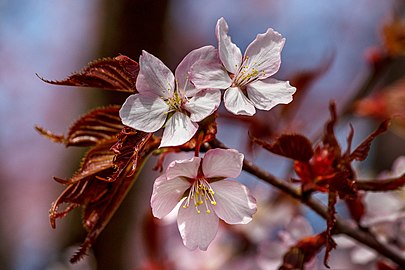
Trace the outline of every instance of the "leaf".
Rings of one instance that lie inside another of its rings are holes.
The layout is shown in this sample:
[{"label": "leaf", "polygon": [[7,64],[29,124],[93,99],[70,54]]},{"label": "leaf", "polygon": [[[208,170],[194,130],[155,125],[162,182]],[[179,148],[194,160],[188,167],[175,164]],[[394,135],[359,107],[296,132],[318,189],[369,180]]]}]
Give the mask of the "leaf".
[{"label": "leaf", "polygon": [[356,160],[360,161],[365,160],[368,155],[368,153],[370,149],[372,141],[379,135],[384,132],[388,129],[389,121],[390,120],[386,120],[381,123],[378,128],[365,139],[349,156],[349,161]]},{"label": "leaf", "polygon": [[334,128],[336,124],[337,120],[336,104],[333,100],[332,102],[330,102],[329,108],[331,116],[330,120],[326,123],[324,135],[322,141],[325,146],[328,146],[331,151],[333,151],[333,156],[336,158],[340,158],[341,154],[341,149],[339,144],[334,133]]},{"label": "leaf", "polygon": [[103,140],[107,140],[115,137],[122,129],[124,127],[118,113],[121,106],[107,106],[109,107],[100,108],[93,110],[83,116],[72,125],[69,129],[67,136],[53,134],[52,132],[48,131],[41,127],[37,126],[34,128],[42,135],[55,142],[62,143],[68,146],[91,146]]},{"label": "leaf", "polygon": [[124,126],[121,122],[119,115],[120,106],[115,105],[106,107],[93,110],[88,113],[82,117],[71,126],[68,133],[66,140],[66,146],[87,146],[92,145],[102,140],[109,139],[114,137],[121,131]]},{"label": "leaf", "polygon": [[[91,148],[85,158],[80,169],[70,180],[58,180],[68,186],[51,207],[50,214],[51,225],[55,228],[55,222],[57,218],[62,218],[75,208],[82,207],[84,211],[83,218],[83,224],[88,233],[81,247],[75,255],[71,258],[71,262],[76,262],[84,256],[107,224],[125,197],[130,188],[136,179],[135,175],[140,172],[143,163],[151,152],[157,148],[159,144],[158,140],[154,139],[151,133],[146,133],[133,130],[130,133],[126,127],[118,137],[101,141]],[[58,207],[62,204],[68,205],[64,211],[58,211]]]},{"label": "leaf", "polygon": [[[55,178],[55,180],[68,186],[52,205],[50,211],[50,221],[53,228],[56,228],[56,219],[63,217],[76,207],[88,203],[97,199],[93,194],[103,194],[102,190],[106,182],[104,181],[100,181],[97,177],[111,174],[114,170],[113,157],[114,159],[114,153],[108,150],[115,141],[107,141],[90,149],[83,160],[81,167],[72,178],[66,180]],[[59,206],[65,203],[69,204],[68,205],[65,211],[59,212],[58,211]],[[92,190],[92,194],[88,192]]]},{"label": "leaf", "polygon": [[319,234],[303,238],[298,243],[291,247],[283,257],[283,264],[279,269],[281,270],[304,269],[305,264],[312,260],[320,250],[326,243],[326,233],[324,232]]},{"label": "leaf", "polygon": [[326,246],[325,250],[324,261],[323,262],[326,267],[329,268],[328,261],[330,253],[332,249],[336,248],[336,244],[332,237],[332,231],[335,225],[336,221],[336,211],[335,207],[337,200],[337,194],[334,192],[329,192],[328,199],[328,214],[327,219],[326,240]]},{"label": "leaf", "polygon": [[363,202],[363,197],[364,197],[362,193],[358,193],[354,198],[350,199],[349,198],[345,200],[346,205],[353,220],[355,220],[358,224],[363,216],[364,216],[365,212],[365,206]]},{"label": "leaf", "polygon": [[306,162],[310,160],[314,153],[312,147],[311,142],[307,138],[303,136],[298,134],[294,134],[290,135],[284,134],[278,138],[271,144],[259,139],[252,137],[252,142],[253,142],[261,146],[265,149],[275,154],[283,156],[297,161]]},{"label": "leaf", "polygon": [[397,178],[386,179],[380,180],[364,181],[358,180],[357,183],[357,187],[359,190],[370,191],[378,192],[385,191],[391,191],[396,190],[403,187],[405,184],[405,174],[403,174],[403,175]]},{"label": "leaf", "polygon": [[114,90],[133,93],[137,92],[136,89],[136,81],[139,71],[139,66],[137,62],[124,55],[121,55],[114,58],[105,58],[96,60],[90,63],[81,71],[73,74],[63,80],[57,81],[47,80],[41,77],[37,74],[38,77],[45,82],[56,85],[91,87]]}]

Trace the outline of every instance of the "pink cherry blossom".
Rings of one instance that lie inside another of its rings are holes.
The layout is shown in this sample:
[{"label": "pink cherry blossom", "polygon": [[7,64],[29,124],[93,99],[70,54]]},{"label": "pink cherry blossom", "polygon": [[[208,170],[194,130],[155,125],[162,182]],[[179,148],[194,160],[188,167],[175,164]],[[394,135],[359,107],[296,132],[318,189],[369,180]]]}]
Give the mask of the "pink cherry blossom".
[{"label": "pink cherry blossom", "polygon": [[205,154],[204,158],[196,157],[189,160],[174,161],[169,165],[165,174],[157,178],[155,182],[151,199],[152,212],[155,217],[162,218],[167,215],[181,202],[177,219],[178,227],[185,246],[193,250],[197,248],[206,250],[218,231],[219,218],[230,224],[246,224],[252,220],[252,216],[256,211],[256,200],[245,186],[236,181],[225,179],[238,177],[241,172],[244,155],[233,149],[211,149]]},{"label": "pink cherry blossom", "polygon": [[212,59],[217,57],[217,50],[211,46],[205,46],[189,53],[178,66],[174,75],[164,63],[153,55],[143,51],[140,57],[140,71],[136,83],[136,87],[139,93],[129,96],[123,105],[120,111],[120,116],[124,124],[138,130],[146,132],[155,132],[165,125],[165,129],[163,135],[160,147],[169,146],[175,146],[183,144],[190,140],[196,132],[198,128],[197,122],[201,121],[215,111],[218,107],[220,103],[221,97],[219,90],[212,90],[208,91],[195,88],[190,82],[188,73],[192,65],[203,60],[212,61]]},{"label": "pink cherry blossom", "polygon": [[219,57],[223,66],[215,62],[203,61],[193,66],[191,74],[191,79],[197,88],[209,88],[226,89],[224,96],[224,101],[226,109],[234,114],[245,115],[255,115],[256,109],[269,110],[278,104],[287,104],[291,102],[296,89],[290,85],[288,81],[279,81],[270,77],[278,71],[281,63],[281,51],[286,40],[277,32],[270,28],[263,34],[259,34],[256,38],[247,48],[243,57],[239,48],[232,42],[228,32],[228,26],[224,18],[218,20],[216,27],[216,34],[218,41]]}]

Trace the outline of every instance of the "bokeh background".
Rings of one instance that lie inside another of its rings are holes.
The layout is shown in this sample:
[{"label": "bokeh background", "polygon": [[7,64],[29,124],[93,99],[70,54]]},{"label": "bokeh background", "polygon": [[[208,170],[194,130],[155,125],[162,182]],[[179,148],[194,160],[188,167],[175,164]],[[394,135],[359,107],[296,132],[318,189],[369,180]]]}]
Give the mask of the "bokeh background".
[{"label": "bokeh background", "polygon": [[[286,81],[298,73],[324,66],[326,71],[312,84],[299,109],[299,119],[303,124],[300,131],[310,135],[318,132],[328,114],[327,107],[329,100],[335,99],[341,107],[355,95],[358,88],[369,74],[370,69],[365,56],[368,49],[382,44],[381,29],[398,7],[394,0],[360,0],[356,1],[292,0],[110,0],[64,1],[0,0],[0,159],[0,269],[30,270],[51,269],[141,269],[146,263],[144,243],[149,237],[142,234],[143,216],[150,211],[148,207],[151,189],[156,173],[145,172],[137,182],[120,209],[99,239],[92,254],[82,263],[72,266],[67,263],[67,258],[73,253],[72,246],[79,244],[85,233],[80,228],[80,213],[76,212],[57,224],[56,230],[51,229],[48,219],[48,210],[63,188],[51,179],[54,175],[66,179],[78,168],[82,150],[69,149],[49,141],[39,135],[33,127],[37,124],[60,134],[65,133],[70,124],[91,108],[112,103],[121,103],[126,98],[114,92],[48,85],[40,80],[36,74],[51,80],[61,79],[85,66],[91,60],[103,57],[112,57],[123,54],[137,60],[143,49],[157,56],[173,70],[190,50],[209,44],[216,45],[215,25],[218,18],[225,17],[229,25],[231,38],[243,51],[256,35],[271,27],[281,33],[287,40],[282,56],[282,67],[275,77]],[[374,156],[385,155],[379,162],[379,168],[373,167],[376,171],[389,168],[395,158],[405,150],[396,134],[388,134],[385,142],[381,142]],[[229,140],[229,145],[243,149],[239,136],[230,136],[235,130],[246,137],[246,127],[228,126],[224,122],[219,131],[221,136]],[[356,127],[367,132],[371,121],[363,121]],[[259,163],[263,163],[262,155],[257,153],[251,156]],[[153,165],[153,161],[145,167],[147,172]],[[174,229],[173,237],[180,237]]]}]

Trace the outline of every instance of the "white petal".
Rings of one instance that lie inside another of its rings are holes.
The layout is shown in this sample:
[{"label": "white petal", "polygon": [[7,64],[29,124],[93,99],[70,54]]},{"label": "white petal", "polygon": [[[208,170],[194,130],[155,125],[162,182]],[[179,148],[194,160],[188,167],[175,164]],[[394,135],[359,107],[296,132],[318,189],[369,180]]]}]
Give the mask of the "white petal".
[{"label": "white petal", "polygon": [[198,125],[192,122],[188,116],[180,112],[175,112],[172,117],[168,120],[163,134],[161,143],[159,147],[177,146],[185,143],[191,139],[198,129]]},{"label": "white petal", "polygon": [[213,150],[208,150],[203,159],[202,166],[203,173],[206,178],[222,177],[226,177],[235,178],[239,176],[241,172],[243,163],[244,155],[233,149],[211,149]]},{"label": "white petal", "polygon": [[258,34],[256,38],[247,48],[245,53],[245,57],[242,65],[250,68],[250,69],[254,67],[259,72],[258,79],[264,79],[270,77],[278,71],[281,63],[281,51],[285,43],[285,39],[277,32],[270,28],[263,34]]},{"label": "white petal", "polygon": [[377,258],[378,255],[377,255],[375,251],[368,248],[367,247],[358,245],[352,252],[351,250],[351,258],[354,263],[363,265],[368,263]]},{"label": "white petal", "polygon": [[205,46],[198,49],[196,49],[187,54],[181,62],[177,67],[175,73],[175,77],[178,84],[178,88],[184,95],[189,97],[194,95],[202,89],[198,89],[191,83],[189,74],[193,65],[201,61],[208,62],[206,63],[214,62],[218,62],[217,50],[212,46]]},{"label": "white petal", "polygon": [[216,34],[218,41],[219,56],[223,64],[228,71],[234,74],[236,74],[239,68],[242,61],[242,55],[240,49],[231,41],[231,37],[228,34],[228,25],[224,18],[220,18],[217,22],[216,29]]},{"label": "white petal", "polygon": [[151,198],[151,202],[152,212],[154,216],[158,218],[162,218],[169,214],[175,207],[181,199],[184,193],[191,185],[188,181],[182,178],[175,178],[167,181],[165,174],[156,179],[154,184]]},{"label": "white petal", "polygon": [[184,245],[188,248],[192,250],[198,248],[201,250],[207,250],[209,245],[215,237],[218,229],[218,224],[219,220],[212,210],[210,214],[208,214],[201,209],[201,213],[198,215],[196,208],[190,205],[190,206],[186,208],[180,207],[178,216],[177,221],[180,234],[183,240]]},{"label": "white petal", "polygon": [[257,211],[255,198],[252,196],[246,186],[243,185],[238,182],[229,180],[222,180],[210,184],[215,193],[214,197],[216,201],[216,205],[212,207],[217,215],[228,224],[245,224],[251,221],[253,214]]},{"label": "white petal", "polygon": [[160,98],[156,96],[147,96],[140,94],[135,94],[128,97],[120,110],[119,114],[121,118],[123,124],[132,127],[132,128],[146,132],[152,132],[156,131],[162,127],[166,119],[169,108],[167,104]]},{"label": "white petal", "polygon": [[210,115],[215,111],[216,111],[220,104],[221,98],[221,94],[219,90],[211,89],[209,90],[204,90],[199,92],[186,103],[184,107],[190,113],[190,117],[191,121],[196,122],[201,121]]},{"label": "white petal", "polygon": [[217,62],[209,61],[211,62],[205,61],[201,61],[193,65],[190,73],[190,77],[193,84],[199,89],[215,88],[216,89],[225,89],[231,86],[232,80],[228,74],[228,73],[224,68],[221,63]]},{"label": "white petal", "polygon": [[200,165],[201,159],[202,158],[196,157],[191,158],[193,159],[185,160],[176,160],[170,163],[167,169],[166,173],[166,177],[169,179],[177,178],[178,177],[185,177],[193,179],[197,178],[198,170]]},{"label": "white petal", "polygon": [[251,116],[255,114],[256,112],[255,108],[253,104],[242,92],[238,87],[231,87],[226,90],[224,94],[224,104],[227,110],[234,114],[241,115],[246,115]]},{"label": "white petal", "polygon": [[275,106],[279,104],[286,104],[290,103],[293,99],[292,97],[296,90],[296,88],[291,86],[288,81],[279,81],[273,78],[269,78],[265,80],[257,81],[253,82],[247,85],[247,93],[249,98],[253,103],[256,108],[263,110],[269,110]]},{"label": "white petal", "polygon": [[136,87],[139,93],[148,94],[152,93],[161,97],[166,98],[172,96],[175,86],[174,75],[170,70],[161,60],[145,51],[142,51],[142,55],[140,57],[140,70],[137,79],[136,83]]}]

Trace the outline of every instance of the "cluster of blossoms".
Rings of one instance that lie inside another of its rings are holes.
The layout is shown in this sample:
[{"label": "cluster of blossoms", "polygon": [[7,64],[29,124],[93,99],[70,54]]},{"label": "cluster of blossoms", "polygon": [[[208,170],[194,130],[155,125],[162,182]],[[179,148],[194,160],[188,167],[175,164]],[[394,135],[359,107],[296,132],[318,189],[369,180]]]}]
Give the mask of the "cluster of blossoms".
[{"label": "cluster of blossoms", "polygon": [[[164,158],[168,152],[194,151],[194,158],[170,162],[164,174],[155,179],[151,200],[152,214],[159,219],[177,214],[177,223],[183,243],[187,248],[207,250],[219,230],[218,243],[224,235],[219,228],[219,218],[229,224],[249,224],[245,226],[234,226],[226,232],[239,243],[228,250],[223,262],[235,257],[246,258],[246,269],[258,268],[269,269],[282,263],[279,269],[310,269],[317,264],[317,255],[324,247],[325,251],[323,262],[326,267],[332,250],[338,245],[354,252],[353,260],[356,264],[373,262],[381,269],[398,269],[386,260],[391,260],[401,267],[405,266],[405,258],[394,250],[404,251],[404,237],[397,237],[404,232],[403,191],[397,191],[405,185],[403,158],[389,179],[360,180],[352,162],[366,160],[374,138],[388,130],[389,117],[398,117],[397,126],[402,127],[401,106],[393,106],[393,97],[402,97],[402,81],[391,91],[358,106],[358,110],[367,113],[369,108],[384,108],[374,115],[384,121],[353,150],[354,129],[351,125],[344,151],[334,131],[339,119],[335,102],[330,102],[330,117],[325,124],[323,134],[317,144],[302,134],[279,131],[283,129],[267,119],[265,123],[250,117],[258,110],[269,110],[278,104],[289,104],[296,89],[288,83],[271,78],[280,68],[280,54],[286,40],[270,28],[249,44],[244,54],[230,39],[227,22],[221,17],[216,24],[217,47],[205,46],[190,52],[180,63],[174,73],[156,57],[143,50],[139,63],[123,55],[94,61],[79,73],[75,73],[61,81],[45,81],[53,84],[95,87],[131,93],[123,105],[112,105],[92,110],[72,124],[66,136],[58,135],[39,127],[38,131],[53,141],[69,146],[89,147],[77,172],[69,179],[55,178],[65,189],[52,205],[49,214],[52,227],[56,227],[56,219],[64,217],[78,206],[83,209],[82,223],[87,232],[86,238],[77,253],[71,258],[71,262],[76,262],[86,255],[125,197],[151,153],[160,157],[156,168],[162,170]],[[254,144],[272,153],[292,160],[296,177],[289,183],[275,177],[252,162],[244,159],[244,155],[233,149],[229,149],[215,138],[217,128],[216,117],[222,98],[226,110],[237,116],[231,118],[238,121],[251,120],[250,146]],[[261,191],[272,197],[266,203],[281,207],[282,211],[266,210],[262,200],[258,200],[260,208],[247,187],[230,178],[238,178],[242,169],[282,191],[279,195]],[[286,208],[286,203],[291,198],[298,199],[326,219],[325,231],[314,234],[303,218],[297,219],[300,211],[298,204],[292,203]],[[302,101],[303,90],[325,70],[325,65],[319,70],[293,78],[294,84],[301,89],[300,96],[295,96],[295,103]],[[149,239],[144,244],[157,253],[150,256],[150,262],[164,265],[166,255],[160,254],[161,244]],[[366,252],[351,243],[345,244],[334,236],[343,233],[375,250]],[[281,123],[291,123],[291,114],[297,113],[295,108],[279,113]],[[340,200],[346,205],[349,222],[340,217],[337,204]],[[327,205],[320,203],[311,195],[322,192],[328,195]],[[145,230],[146,234],[156,233],[153,222]],[[264,134],[274,136],[271,142],[262,139]],[[163,134],[153,134],[164,127]],[[298,190],[293,183],[301,183]],[[370,88],[368,80],[364,87]],[[211,252],[218,246],[214,243]]]},{"label": "cluster of blossoms", "polygon": [[[214,113],[219,107],[221,100],[221,90],[225,90],[223,97],[226,110],[234,114],[253,116],[257,109],[269,110],[278,104],[289,104],[296,89],[288,83],[269,78],[278,71],[281,62],[280,56],[285,40],[280,34],[269,28],[264,34],[259,34],[247,48],[243,57],[239,48],[232,42],[228,32],[228,25],[222,17],[216,24],[216,34],[218,41],[218,49],[208,46],[193,50],[179,63],[174,75],[163,62],[148,52],[143,51],[139,61],[140,69],[136,82],[137,93],[128,97],[119,112],[123,124],[143,132],[154,132],[165,126],[160,147],[179,146],[189,141],[198,130],[198,123]],[[223,179],[238,177],[242,169],[243,155],[234,150],[225,150],[217,149],[208,151],[203,158],[197,156],[189,160],[178,160],[171,163],[165,174],[156,179],[151,202],[154,217],[161,218],[165,216],[181,201],[181,207],[178,214],[178,226],[185,245],[191,249],[206,249],[215,236],[218,226],[218,217],[230,224],[245,224],[249,222],[256,211],[256,201],[245,186],[237,182]]]},{"label": "cluster of blossoms", "polygon": [[256,38],[247,48],[243,58],[239,48],[232,42],[228,33],[228,26],[225,20],[222,18],[217,21],[216,32],[218,43],[218,50],[212,46],[207,46],[194,50],[188,54],[176,68],[175,75],[156,57],[144,51],[140,57],[140,71],[136,83],[136,87],[139,93],[129,96],[120,111],[120,116],[124,124],[138,130],[149,132],[154,132],[165,126],[160,147],[175,146],[182,145],[191,139],[198,129],[198,123],[216,111],[220,104],[221,98],[220,90],[225,90],[224,97],[225,108],[233,114],[254,116],[256,109],[269,110],[278,104],[289,104],[292,100],[292,96],[296,89],[287,82],[278,81],[270,77],[278,71],[281,63],[280,55],[285,42],[281,35],[270,28],[263,34],[259,34]]}]

